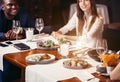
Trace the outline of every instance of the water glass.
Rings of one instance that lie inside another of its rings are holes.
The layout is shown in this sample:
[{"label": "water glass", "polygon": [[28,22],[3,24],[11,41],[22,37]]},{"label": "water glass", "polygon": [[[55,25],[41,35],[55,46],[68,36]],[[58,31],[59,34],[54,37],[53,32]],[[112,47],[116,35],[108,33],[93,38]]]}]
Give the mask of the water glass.
[{"label": "water glass", "polygon": [[106,66],[107,73],[110,74],[115,67],[111,66]]},{"label": "water glass", "polygon": [[32,40],[34,33],[34,29],[32,28],[27,28],[26,31],[26,37],[27,41],[30,41],[28,42],[32,41]]},{"label": "water glass", "polygon": [[69,44],[61,44],[59,48],[58,47],[58,51],[62,56],[63,58],[67,58],[67,57],[69,53]]}]

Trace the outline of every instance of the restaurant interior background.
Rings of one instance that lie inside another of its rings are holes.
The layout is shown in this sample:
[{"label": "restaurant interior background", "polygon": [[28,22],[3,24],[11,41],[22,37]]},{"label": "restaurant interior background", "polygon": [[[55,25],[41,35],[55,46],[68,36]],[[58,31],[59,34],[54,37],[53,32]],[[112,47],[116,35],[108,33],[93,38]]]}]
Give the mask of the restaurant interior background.
[{"label": "restaurant interior background", "polygon": [[[60,28],[58,27],[60,27],[67,23],[69,14],[69,10],[70,4],[75,3],[76,3],[76,0],[18,0],[20,1],[20,5],[25,8],[34,19],[37,17],[43,17],[44,21],[45,21],[45,25],[48,25],[53,26],[53,30],[56,30]],[[120,22],[120,7],[119,3],[120,5],[120,0],[96,0],[96,3],[101,4],[105,4],[108,8],[109,15],[110,21],[110,23],[116,22]]]},{"label": "restaurant interior background", "polygon": [[[53,28],[51,29],[55,31],[57,30],[68,22],[69,16],[70,5],[77,2],[77,0],[19,0],[20,5],[26,9],[33,19],[37,18],[38,17],[42,17],[44,19],[45,25],[45,26],[49,26]],[[106,25],[104,25],[104,27],[108,27],[103,31],[103,39],[104,37],[107,41],[108,45],[108,49],[117,51],[120,50],[119,41],[120,43],[120,36],[119,38],[120,32],[120,7],[119,3],[120,5],[120,0],[96,0],[97,5],[98,4],[102,4],[107,6],[108,10],[110,24]],[[68,33],[69,34],[74,34],[74,30]]]},{"label": "restaurant interior background", "polygon": [[[70,5],[77,2],[77,0],[18,0],[21,7],[22,7],[29,13],[31,17],[35,20],[35,18],[40,17],[42,17],[44,20],[45,26],[52,27],[52,30],[56,31],[57,30],[68,22],[69,19],[69,15]],[[120,5],[120,0],[96,0],[97,5],[98,4],[102,4],[107,6],[109,17],[109,23],[111,23],[103,26],[108,28],[104,30],[103,35],[104,38],[107,39],[108,44],[108,48],[111,50],[116,50],[116,51],[120,49],[119,43],[120,41],[120,36],[119,38],[120,32],[120,7],[119,3]],[[74,30],[69,33],[67,34],[73,34]]]}]

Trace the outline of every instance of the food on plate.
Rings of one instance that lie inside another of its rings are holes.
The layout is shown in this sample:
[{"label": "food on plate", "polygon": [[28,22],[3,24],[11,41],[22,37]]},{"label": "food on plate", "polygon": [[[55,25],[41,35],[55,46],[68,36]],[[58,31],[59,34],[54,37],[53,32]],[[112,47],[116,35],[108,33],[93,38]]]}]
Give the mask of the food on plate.
[{"label": "food on plate", "polygon": [[32,60],[37,62],[42,60],[42,56],[40,55],[36,55],[38,56],[31,57],[31,61]]},{"label": "food on plate", "polygon": [[31,57],[32,60],[36,62],[38,62],[45,59],[50,59],[51,58],[47,53],[43,55],[37,55],[33,57]]},{"label": "food on plate", "polygon": [[43,54],[43,59],[50,59],[50,57],[46,52],[44,56]]},{"label": "food on plate", "polygon": [[106,66],[116,66],[118,64],[119,60],[119,55],[118,54],[110,53],[112,54],[100,55],[99,57],[102,62],[103,60],[103,65]]},{"label": "food on plate", "polygon": [[53,41],[51,40],[47,40],[45,41],[38,41],[37,43],[38,47],[48,47],[46,48],[51,47],[55,45]]},{"label": "food on plate", "polygon": [[58,39],[59,44],[67,44],[71,45],[71,42],[65,38],[63,37]]},{"label": "food on plate", "polygon": [[55,60],[55,56],[51,54],[47,53],[39,53],[37,54],[29,55],[25,58],[27,63],[34,64],[47,64],[54,61]]},{"label": "food on plate", "polygon": [[60,44],[66,43],[68,41],[63,37],[61,38],[59,38],[58,41]]},{"label": "food on plate", "polygon": [[80,59],[69,59],[71,60],[67,60],[63,62],[63,65],[66,67],[71,67],[80,68],[84,68],[88,66],[88,62],[84,60]]}]

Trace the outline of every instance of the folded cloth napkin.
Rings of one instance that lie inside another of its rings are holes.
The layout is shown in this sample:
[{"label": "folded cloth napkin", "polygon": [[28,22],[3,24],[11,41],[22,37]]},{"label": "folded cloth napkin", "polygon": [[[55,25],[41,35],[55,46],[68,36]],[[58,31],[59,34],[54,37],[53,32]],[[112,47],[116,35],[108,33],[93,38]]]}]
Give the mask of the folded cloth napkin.
[{"label": "folded cloth napkin", "polygon": [[[94,77],[92,74],[87,71],[83,70],[85,71],[80,71],[82,72],[78,75],[76,76],[83,82],[99,82],[99,79]],[[82,74],[81,75],[81,73],[82,73]]]},{"label": "folded cloth napkin", "polygon": [[91,51],[91,48],[85,47],[82,48],[77,50],[72,51],[72,54],[78,57],[81,57],[87,55],[87,53],[90,49]]}]

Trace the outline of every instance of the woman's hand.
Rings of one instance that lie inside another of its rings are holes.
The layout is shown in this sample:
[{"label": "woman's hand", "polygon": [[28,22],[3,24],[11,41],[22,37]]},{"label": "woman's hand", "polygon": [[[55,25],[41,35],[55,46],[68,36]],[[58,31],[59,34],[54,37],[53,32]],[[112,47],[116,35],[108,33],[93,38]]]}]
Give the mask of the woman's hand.
[{"label": "woman's hand", "polygon": [[53,37],[57,39],[65,37],[64,36],[64,35],[58,32],[53,31],[51,34]]}]

